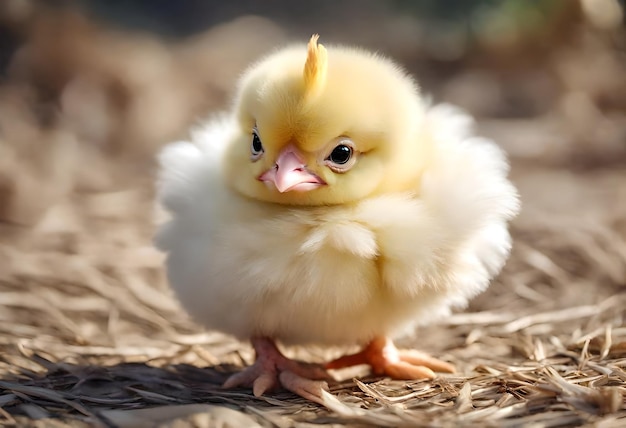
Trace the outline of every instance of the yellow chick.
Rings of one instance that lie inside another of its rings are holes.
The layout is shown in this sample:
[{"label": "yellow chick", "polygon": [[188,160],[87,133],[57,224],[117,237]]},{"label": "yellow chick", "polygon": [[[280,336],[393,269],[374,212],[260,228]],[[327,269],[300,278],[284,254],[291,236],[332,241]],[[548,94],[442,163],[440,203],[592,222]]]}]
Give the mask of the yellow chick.
[{"label": "yellow chick", "polygon": [[[501,270],[511,246],[507,223],[518,211],[518,194],[506,177],[509,168],[504,154],[493,142],[472,135],[472,120],[459,110],[447,105],[431,106],[421,98],[413,80],[391,60],[357,49],[335,46],[326,50],[315,34],[307,45],[280,50],[251,67],[242,78],[232,111],[193,130],[191,141],[169,144],[161,154],[160,200],[172,217],[157,234],[157,245],[167,253],[167,272],[174,291],[188,312],[204,326],[251,341],[257,354],[255,363],[226,381],[225,387],[251,386],[256,396],[279,386],[320,403],[325,369],[368,363],[375,373],[398,379],[434,378],[434,371],[453,372],[453,366],[416,351],[396,350],[391,338],[450,314],[451,308],[460,307],[487,287],[490,279]],[[363,345],[363,351],[317,367],[289,359],[279,352],[275,340],[286,344]]]}]

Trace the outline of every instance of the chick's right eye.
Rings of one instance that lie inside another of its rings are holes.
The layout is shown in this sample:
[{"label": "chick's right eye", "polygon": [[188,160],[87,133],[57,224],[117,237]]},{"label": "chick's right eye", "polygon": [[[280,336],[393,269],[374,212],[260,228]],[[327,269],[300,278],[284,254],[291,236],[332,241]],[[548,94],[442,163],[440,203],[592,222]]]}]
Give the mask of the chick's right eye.
[{"label": "chick's right eye", "polygon": [[256,128],[253,132],[251,147],[251,158],[253,161],[257,160],[261,157],[264,152],[264,149],[260,138],[256,130]]}]

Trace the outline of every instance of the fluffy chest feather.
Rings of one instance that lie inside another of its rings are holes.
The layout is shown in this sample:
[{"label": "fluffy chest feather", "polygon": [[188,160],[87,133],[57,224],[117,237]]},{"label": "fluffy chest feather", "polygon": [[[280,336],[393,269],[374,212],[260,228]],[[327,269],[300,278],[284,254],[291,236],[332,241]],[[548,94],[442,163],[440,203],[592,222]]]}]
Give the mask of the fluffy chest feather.
[{"label": "fluffy chest feather", "polygon": [[[381,198],[349,207],[285,210],[248,201],[225,190],[220,204],[207,206],[205,218],[211,218],[210,223],[187,220],[170,222],[169,239],[173,244],[168,261],[170,280],[180,300],[195,318],[206,325],[242,337],[261,335],[275,337],[287,342],[304,343],[345,343],[366,341],[377,335],[388,334],[447,311],[450,304],[449,285],[439,278],[428,278],[422,264],[414,262],[420,253],[429,254],[422,262],[433,259],[438,249],[430,244],[418,226],[425,220],[422,205],[406,195]],[[445,269],[439,265],[437,272],[441,274]],[[465,293],[453,293],[457,298]]]}]

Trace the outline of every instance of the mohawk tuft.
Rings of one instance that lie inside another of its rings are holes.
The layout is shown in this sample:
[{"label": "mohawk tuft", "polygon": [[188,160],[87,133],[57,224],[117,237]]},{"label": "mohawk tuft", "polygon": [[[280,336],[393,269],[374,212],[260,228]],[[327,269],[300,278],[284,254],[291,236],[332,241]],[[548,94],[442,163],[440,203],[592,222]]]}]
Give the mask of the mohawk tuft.
[{"label": "mohawk tuft", "polygon": [[319,36],[318,34],[313,34],[308,44],[308,54],[303,73],[304,81],[304,90],[305,98],[313,97],[321,91],[324,86],[326,80],[327,64],[327,51],[323,45],[317,43]]}]

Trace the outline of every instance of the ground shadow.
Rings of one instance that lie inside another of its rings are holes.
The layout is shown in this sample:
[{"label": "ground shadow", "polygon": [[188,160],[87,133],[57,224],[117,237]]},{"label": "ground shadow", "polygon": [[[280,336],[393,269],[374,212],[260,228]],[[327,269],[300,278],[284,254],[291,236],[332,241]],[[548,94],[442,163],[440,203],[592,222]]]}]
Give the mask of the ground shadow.
[{"label": "ground shadow", "polygon": [[[187,364],[179,364],[159,367],[144,363],[122,363],[108,366],[59,363],[49,364],[47,372],[42,374],[28,373],[0,379],[0,409],[6,419],[26,417],[30,420],[57,418],[63,420],[83,421],[88,424],[107,426],[118,426],[118,422],[110,420],[111,411],[137,410],[167,406],[203,405],[212,404],[239,410],[254,408],[259,410],[254,416],[262,419],[263,409],[270,409],[282,405],[292,406],[296,405],[305,410],[316,405],[285,391],[277,391],[265,397],[255,398],[249,389],[238,389],[226,390],[221,387],[227,376],[241,369],[232,365],[221,365],[202,368]],[[328,412],[320,412],[320,417],[327,422]],[[127,426],[142,426],[130,422]]]}]

